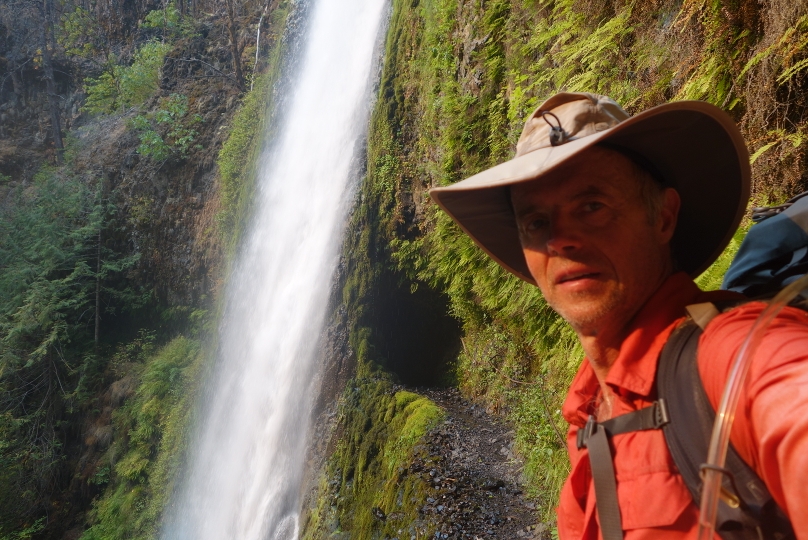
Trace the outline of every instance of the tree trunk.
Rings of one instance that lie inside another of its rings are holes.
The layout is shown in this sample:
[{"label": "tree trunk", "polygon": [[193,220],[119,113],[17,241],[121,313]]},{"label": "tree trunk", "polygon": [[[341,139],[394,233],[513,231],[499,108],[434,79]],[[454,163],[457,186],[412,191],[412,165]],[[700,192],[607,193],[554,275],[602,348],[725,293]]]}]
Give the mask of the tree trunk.
[{"label": "tree trunk", "polygon": [[98,347],[100,335],[100,302],[101,280],[101,251],[102,233],[100,228],[98,234],[97,253],[96,251],[97,259],[96,284],[95,297],[95,322],[94,343],[96,348]]},{"label": "tree trunk", "polygon": [[235,0],[225,0],[227,10],[228,20],[227,28],[229,35],[232,55],[234,61],[235,75],[239,90],[245,91],[245,85],[241,62],[241,52],[238,43],[237,34],[238,36],[238,27],[235,18]]},{"label": "tree trunk", "polygon": [[25,89],[21,79],[18,73],[19,66],[16,61],[12,59],[9,63],[9,72],[11,77],[13,90],[16,95],[21,102],[25,100]]},{"label": "tree trunk", "polygon": [[63,160],[64,147],[61,132],[60,110],[53,71],[49,36],[51,32],[52,21],[50,0],[42,0],[41,9],[42,13],[41,40],[43,69],[46,83],[46,90],[48,95],[50,110],[52,134],[56,153],[57,162],[61,164]]},{"label": "tree trunk", "polygon": [[[269,5],[267,4],[264,9],[260,18],[257,26],[256,41],[256,48],[255,59],[253,67],[253,75],[258,67],[260,47],[260,42],[261,26],[263,22],[264,16],[266,15]],[[251,81],[250,91],[254,90],[253,89],[253,85],[255,77]]]}]

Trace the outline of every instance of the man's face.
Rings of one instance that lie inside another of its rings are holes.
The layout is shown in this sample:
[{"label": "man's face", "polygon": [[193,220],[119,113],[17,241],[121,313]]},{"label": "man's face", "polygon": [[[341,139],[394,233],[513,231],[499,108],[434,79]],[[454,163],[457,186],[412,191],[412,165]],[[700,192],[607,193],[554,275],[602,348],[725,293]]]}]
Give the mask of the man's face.
[{"label": "man's face", "polygon": [[540,180],[517,185],[510,189],[524,254],[529,270],[549,304],[581,335],[617,338],[631,319],[672,271],[669,243],[674,231],[679,204],[678,194],[670,188],[661,195],[661,209],[658,216],[651,216],[641,194],[641,182],[632,163],[618,152],[594,147],[573,164]]}]

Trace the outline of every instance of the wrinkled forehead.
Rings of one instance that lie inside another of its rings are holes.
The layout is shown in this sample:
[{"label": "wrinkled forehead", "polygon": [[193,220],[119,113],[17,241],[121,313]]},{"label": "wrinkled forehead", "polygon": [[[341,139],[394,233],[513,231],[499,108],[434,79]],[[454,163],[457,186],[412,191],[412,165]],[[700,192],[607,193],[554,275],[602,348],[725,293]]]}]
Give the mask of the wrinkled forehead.
[{"label": "wrinkled forehead", "polygon": [[511,206],[515,213],[521,213],[521,209],[527,206],[546,205],[593,195],[625,194],[636,193],[645,182],[654,181],[652,176],[632,160],[619,152],[608,148],[593,147],[579,157],[546,174],[540,178],[518,183],[510,186],[510,194]]}]

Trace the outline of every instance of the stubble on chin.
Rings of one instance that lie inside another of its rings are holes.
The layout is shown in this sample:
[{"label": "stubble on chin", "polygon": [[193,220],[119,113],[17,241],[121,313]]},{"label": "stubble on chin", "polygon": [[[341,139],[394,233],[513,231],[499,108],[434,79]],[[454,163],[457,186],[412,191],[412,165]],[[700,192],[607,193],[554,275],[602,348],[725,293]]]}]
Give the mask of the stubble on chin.
[{"label": "stubble on chin", "polygon": [[563,300],[547,298],[548,304],[566,321],[570,324],[575,332],[581,337],[595,337],[600,334],[605,327],[612,325],[620,319],[623,305],[623,296],[619,289],[614,289],[603,295],[594,296],[587,293],[575,296]]}]

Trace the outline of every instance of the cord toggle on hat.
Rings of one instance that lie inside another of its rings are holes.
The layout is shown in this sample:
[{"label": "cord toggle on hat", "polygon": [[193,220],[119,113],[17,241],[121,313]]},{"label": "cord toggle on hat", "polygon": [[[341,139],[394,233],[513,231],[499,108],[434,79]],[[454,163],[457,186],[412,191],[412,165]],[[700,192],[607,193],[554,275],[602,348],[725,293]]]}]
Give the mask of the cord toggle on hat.
[{"label": "cord toggle on hat", "polygon": [[[552,146],[557,146],[566,142],[567,142],[568,138],[566,133],[560,125],[560,121],[556,115],[549,111],[543,111],[541,114],[543,118],[547,123],[550,126],[549,139]],[[553,125],[547,118],[547,116],[553,117],[557,123],[557,125]]]}]

